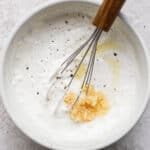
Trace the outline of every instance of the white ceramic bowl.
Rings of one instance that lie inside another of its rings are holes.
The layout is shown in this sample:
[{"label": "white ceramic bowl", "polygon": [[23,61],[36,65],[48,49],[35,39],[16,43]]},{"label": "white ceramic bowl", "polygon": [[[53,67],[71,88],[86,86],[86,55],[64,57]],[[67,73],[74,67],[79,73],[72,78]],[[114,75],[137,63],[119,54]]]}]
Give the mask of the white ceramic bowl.
[{"label": "white ceramic bowl", "polygon": [[[70,150],[81,149],[96,149],[105,147],[115,142],[127,133],[135,124],[142,114],[147,104],[149,96],[149,70],[148,51],[140,38],[126,21],[126,20],[122,14],[117,19],[113,27],[115,32],[108,34],[110,37],[115,38],[123,45],[123,49],[119,54],[118,58],[122,61],[123,66],[121,74],[121,83],[114,103],[119,107],[114,107],[111,111],[110,115],[102,120],[105,120],[99,124],[99,128],[96,126],[94,129],[94,124],[82,125],[78,127],[75,126],[71,129],[75,132],[72,136],[70,126],[65,121],[57,124],[53,124],[52,120],[49,121],[48,111],[41,107],[47,104],[42,102],[44,98],[48,87],[47,80],[52,72],[51,69],[55,69],[55,63],[59,62],[59,56],[67,55],[68,51],[62,50],[59,55],[54,55],[54,58],[48,56],[52,49],[56,49],[57,47],[67,49],[69,44],[63,47],[66,38],[70,37],[71,41],[76,40],[82,35],[83,39],[84,31],[86,36],[89,36],[93,28],[90,24],[90,20],[95,14],[99,4],[92,0],[76,1],[63,0],[61,1],[52,1],[38,9],[24,20],[16,29],[9,40],[3,55],[2,57],[3,62],[0,66],[0,88],[3,101],[6,108],[11,117],[16,124],[24,133],[35,141],[49,148]],[[62,24],[63,19],[65,19],[64,14],[70,19],[72,24],[70,24],[66,27],[65,22]],[[71,51],[75,47],[80,44],[80,42],[72,44],[74,47],[70,47]],[[102,75],[101,80],[106,77],[106,72]],[[78,12],[85,15],[87,17],[82,17]],[[59,130],[61,132],[56,134],[55,130]],[[61,130],[68,132],[64,135]],[[53,38],[57,41],[52,41]],[[70,30],[73,32],[68,33]],[[55,50],[54,54],[57,53]],[[71,16],[67,14],[72,14]],[[61,128],[59,129],[59,124]],[[79,128],[80,134],[78,131]]]}]

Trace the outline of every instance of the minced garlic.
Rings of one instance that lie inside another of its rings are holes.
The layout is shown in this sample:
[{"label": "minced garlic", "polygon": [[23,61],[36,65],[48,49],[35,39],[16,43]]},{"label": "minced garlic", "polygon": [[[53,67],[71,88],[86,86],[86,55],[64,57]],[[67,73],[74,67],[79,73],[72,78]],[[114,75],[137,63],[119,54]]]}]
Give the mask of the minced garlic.
[{"label": "minced garlic", "polygon": [[[76,122],[86,122],[94,120],[97,116],[105,115],[109,109],[110,107],[107,100],[105,96],[102,92],[98,91],[96,91],[93,85],[90,85],[88,92],[89,93],[85,93],[87,92],[87,87],[85,86],[82,91],[82,93],[79,99],[75,105],[73,107],[70,112],[70,118]],[[76,94],[72,92],[71,92],[67,94],[66,93],[64,100],[67,105],[72,105],[76,98]]]},{"label": "minced garlic", "polygon": [[64,96],[64,101],[67,105],[71,105],[75,100],[76,98],[76,94],[72,92],[70,92]]}]

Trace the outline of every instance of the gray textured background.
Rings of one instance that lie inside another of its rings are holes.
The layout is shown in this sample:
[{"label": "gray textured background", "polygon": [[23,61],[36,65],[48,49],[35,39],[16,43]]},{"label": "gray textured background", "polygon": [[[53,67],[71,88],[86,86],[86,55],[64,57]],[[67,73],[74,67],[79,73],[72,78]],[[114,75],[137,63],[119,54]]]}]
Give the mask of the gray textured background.
[{"label": "gray textured background", "polygon": [[[13,29],[15,25],[19,23],[21,21],[22,17],[27,15],[37,7],[47,2],[53,0],[0,0],[0,54],[2,50],[3,52],[3,47],[9,35]],[[11,120],[6,112],[2,103],[0,99],[0,150],[46,150],[46,148],[40,146],[32,141],[28,138],[18,129],[17,128]],[[125,137],[115,144],[110,147],[109,147],[104,150],[150,150],[150,104],[141,119],[131,132],[126,135]],[[148,48],[150,48],[150,1],[148,0],[127,0],[127,3],[123,10],[123,11],[133,27],[137,30],[137,31],[142,37],[147,45]]]}]

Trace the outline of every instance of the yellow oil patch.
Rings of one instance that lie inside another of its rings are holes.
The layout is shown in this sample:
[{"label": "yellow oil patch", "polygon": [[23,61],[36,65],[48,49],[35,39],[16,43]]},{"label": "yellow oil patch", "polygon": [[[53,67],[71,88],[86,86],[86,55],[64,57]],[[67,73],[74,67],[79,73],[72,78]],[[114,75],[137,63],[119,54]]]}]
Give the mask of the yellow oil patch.
[{"label": "yellow oil patch", "polygon": [[113,87],[117,86],[119,79],[120,75],[120,71],[121,67],[120,62],[116,57],[110,56],[105,56],[104,54],[107,52],[115,50],[119,50],[120,48],[119,44],[115,41],[111,39],[104,41],[103,43],[99,43],[97,46],[97,53],[99,56],[104,55],[104,60],[109,66],[112,72],[112,86],[115,86]]},{"label": "yellow oil patch", "polygon": [[83,79],[82,78],[85,74],[87,66],[87,65],[83,63],[82,65],[81,63],[81,65],[75,77],[75,78],[79,80],[79,79]]},{"label": "yellow oil patch", "polygon": [[105,52],[115,50],[119,48],[119,46],[117,42],[112,40],[107,40],[102,43],[99,43],[97,46],[97,54],[103,54]]},{"label": "yellow oil patch", "polygon": [[109,66],[112,71],[112,77],[113,75],[112,80],[113,87],[114,85],[115,87],[118,83],[120,75],[120,66],[121,68],[120,61],[118,59],[111,57],[105,57],[104,59]]}]

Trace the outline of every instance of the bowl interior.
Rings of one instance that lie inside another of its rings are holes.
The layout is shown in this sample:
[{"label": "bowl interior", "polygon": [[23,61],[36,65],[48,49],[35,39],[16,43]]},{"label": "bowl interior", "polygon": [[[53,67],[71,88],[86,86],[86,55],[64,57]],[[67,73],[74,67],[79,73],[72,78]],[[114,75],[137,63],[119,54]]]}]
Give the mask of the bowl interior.
[{"label": "bowl interior", "polygon": [[[18,126],[29,136],[36,141],[48,147],[64,149],[90,149],[103,147],[115,141],[127,132],[133,125],[143,110],[144,105],[147,100],[146,98],[148,83],[148,76],[147,62],[144,50],[141,43],[137,37],[127,24],[119,17],[117,19],[110,32],[103,34],[99,43],[105,43],[102,52],[97,52],[96,64],[93,75],[96,80],[96,85],[106,93],[111,105],[110,112],[105,116],[97,119],[92,122],[83,124],[77,124],[69,120],[67,116],[63,117],[52,117],[50,110],[50,103],[46,101],[47,92],[49,87],[49,78],[62,61],[65,58],[85,41],[90,35],[94,29],[91,23],[98,7],[97,5],[86,2],[67,2],[63,3],[60,3],[46,7],[27,20],[18,30],[11,42],[5,57],[3,81],[5,94],[5,98],[4,102],[11,116]],[[117,52],[117,56],[113,55]]]}]

